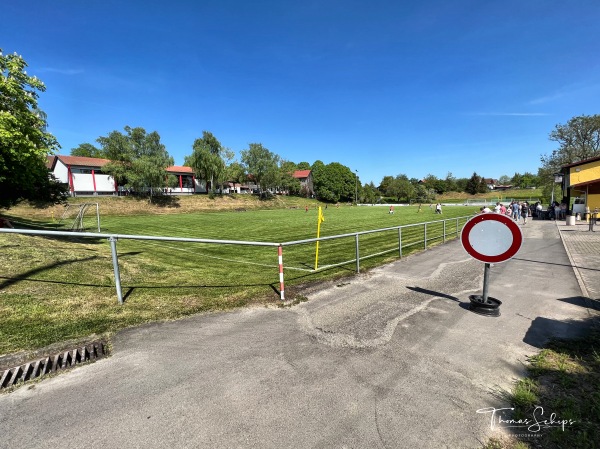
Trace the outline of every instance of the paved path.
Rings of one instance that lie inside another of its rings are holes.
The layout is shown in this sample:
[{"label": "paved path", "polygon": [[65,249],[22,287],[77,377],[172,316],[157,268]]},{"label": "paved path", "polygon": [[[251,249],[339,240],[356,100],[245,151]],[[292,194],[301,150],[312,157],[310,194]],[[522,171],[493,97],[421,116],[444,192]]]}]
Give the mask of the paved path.
[{"label": "paved path", "polygon": [[111,357],[0,396],[0,448],[46,448],[62,446],[94,448],[288,448],[474,448],[492,434],[488,416],[476,413],[479,408],[505,406],[501,393],[524,373],[523,362],[552,336],[576,336],[590,317],[555,222],[529,222],[524,228],[525,244],[515,259],[492,267],[490,295],[503,301],[501,316],[495,319],[468,312],[468,295],[481,292],[484,265],[469,258],[456,240],[345,281],[324,284],[317,290],[304,292],[310,301],[288,309],[259,308],[197,316],[178,321],[148,325],[118,333]]},{"label": "paved path", "polygon": [[579,222],[574,226],[568,226],[563,222],[558,222],[558,226],[564,245],[571,260],[574,270],[582,288],[583,295],[590,298],[594,307],[600,310],[600,224],[594,226],[594,230],[590,232],[588,223],[583,222]]}]

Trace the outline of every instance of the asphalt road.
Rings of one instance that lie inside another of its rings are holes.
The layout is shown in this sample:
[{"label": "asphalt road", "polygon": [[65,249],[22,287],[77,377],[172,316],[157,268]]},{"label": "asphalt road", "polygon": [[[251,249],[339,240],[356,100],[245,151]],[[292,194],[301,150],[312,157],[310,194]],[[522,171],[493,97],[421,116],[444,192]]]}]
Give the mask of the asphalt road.
[{"label": "asphalt road", "polygon": [[258,308],[197,316],[179,321],[148,325],[125,331],[115,336],[113,356],[0,396],[0,448],[84,447],[89,448],[441,448],[473,448],[500,431],[491,429],[489,416],[476,411],[486,407],[506,407],[501,395],[524,371],[523,362],[551,336],[568,337],[578,335],[589,316],[575,277],[553,222],[531,222],[524,227],[525,242],[517,257],[491,269],[490,295],[503,301],[500,318],[477,315],[468,310],[468,295],[482,292],[483,264],[468,257],[457,240],[339,283],[327,283],[304,293],[310,301],[287,309]]}]

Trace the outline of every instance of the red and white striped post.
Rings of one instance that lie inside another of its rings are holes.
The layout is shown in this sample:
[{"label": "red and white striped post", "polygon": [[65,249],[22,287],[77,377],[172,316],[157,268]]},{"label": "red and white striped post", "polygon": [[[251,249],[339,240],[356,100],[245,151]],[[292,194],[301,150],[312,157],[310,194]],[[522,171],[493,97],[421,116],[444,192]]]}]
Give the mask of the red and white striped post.
[{"label": "red and white striped post", "polygon": [[283,268],[282,245],[278,246],[278,260],[279,268],[280,290],[280,298],[281,300],[285,300],[284,289],[284,279]]}]

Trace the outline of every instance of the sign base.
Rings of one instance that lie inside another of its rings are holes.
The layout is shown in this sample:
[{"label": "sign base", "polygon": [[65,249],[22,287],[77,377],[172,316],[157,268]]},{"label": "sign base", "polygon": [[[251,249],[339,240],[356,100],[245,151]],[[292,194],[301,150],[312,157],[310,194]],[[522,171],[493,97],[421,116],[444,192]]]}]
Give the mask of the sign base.
[{"label": "sign base", "polygon": [[496,317],[500,316],[499,306],[503,303],[499,300],[488,296],[487,302],[483,302],[483,295],[470,295],[469,297],[471,304],[470,302],[469,310],[480,315]]}]

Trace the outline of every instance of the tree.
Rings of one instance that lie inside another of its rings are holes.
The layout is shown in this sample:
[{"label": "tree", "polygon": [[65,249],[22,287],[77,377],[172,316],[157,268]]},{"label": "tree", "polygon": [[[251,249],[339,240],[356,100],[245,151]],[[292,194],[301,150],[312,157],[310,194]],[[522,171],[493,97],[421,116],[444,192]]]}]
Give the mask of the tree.
[{"label": "tree", "polygon": [[425,202],[430,202],[434,200],[436,196],[434,190],[426,188],[424,184],[420,184],[415,187],[415,200],[420,203]]},{"label": "tree", "polygon": [[276,187],[278,179],[278,170],[279,156],[273,153],[259,143],[250,143],[248,149],[241,151],[241,160],[247,173],[251,175],[261,190],[271,187]]},{"label": "tree", "polygon": [[583,115],[571,118],[565,125],[556,125],[555,129],[549,134],[549,140],[559,143],[559,148],[553,150],[551,155],[541,155],[542,169],[543,173],[550,175],[559,170],[562,166],[600,155],[600,115],[589,116]]},{"label": "tree", "polygon": [[169,156],[165,146],[161,143],[159,134],[155,131],[147,134],[144,128],[139,127],[133,128],[125,126],[125,134],[115,130],[105,137],[98,137],[97,142],[101,144],[101,149],[106,158],[111,159],[109,163],[103,166],[103,171],[112,176],[118,184],[133,189],[139,193],[149,193],[152,202],[153,188],[164,187],[166,180],[165,168],[174,164],[173,158]]},{"label": "tree", "polygon": [[[478,193],[483,193],[488,190],[484,182],[482,177],[480,177],[475,171],[469,179],[465,187],[465,192],[474,195]],[[482,191],[482,185],[486,190]]]},{"label": "tree", "polygon": [[510,177],[506,175],[503,175],[499,177],[498,181],[500,185],[504,185],[504,186],[512,184],[511,183],[511,179]]},{"label": "tree", "polygon": [[71,155],[74,156],[90,157],[97,158],[105,158],[102,150],[89,143],[82,143],[77,147],[71,149]]},{"label": "tree", "polygon": [[378,189],[386,195],[394,196],[387,192],[393,184],[394,182],[394,177],[392,176],[384,176],[381,181],[379,186]]},{"label": "tree", "polygon": [[246,181],[247,177],[244,167],[239,162],[235,161],[230,164],[226,167],[225,174],[226,180],[240,183]]},{"label": "tree", "polygon": [[379,191],[375,186],[373,182],[369,182],[371,183],[365,185],[362,190],[364,203],[369,203],[373,204],[377,202],[382,194]]},{"label": "tree", "polygon": [[444,181],[445,187],[445,191],[448,192],[457,192],[458,188],[457,179],[453,176],[451,172],[448,172]]},{"label": "tree", "polygon": [[58,183],[55,178],[49,176],[46,165],[47,156],[57,151],[60,147],[55,137],[46,131],[46,115],[37,107],[38,92],[45,92],[45,85],[37,78],[28,76],[25,70],[27,65],[24,59],[16,54],[4,55],[0,48],[0,207],[8,208],[23,200],[35,202],[55,202],[62,201],[67,189]]},{"label": "tree", "polygon": [[312,165],[313,184],[316,196],[321,200],[330,202],[345,201],[353,201],[355,196],[355,189],[362,188],[356,174],[351,171],[348,167],[336,162],[325,165],[319,160]]},{"label": "tree", "polygon": [[299,195],[301,188],[301,184],[299,180],[293,176],[294,172],[298,169],[296,164],[292,162],[288,161],[281,161],[280,168],[280,178],[279,185],[290,194],[295,195]]},{"label": "tree", "polygon": [[184,165],[192,167],[197,176],[204,178],[210,185],[210,193],[214,195],[215,189],[215,183],[221,184],[225,177],[226,173],[226,164],[222,156],[233,159],[233,152],[223,147],[213,134],[204,130],[202,138],[197,138],[192,145],[193,151],[191,155],[185,157]]}]

